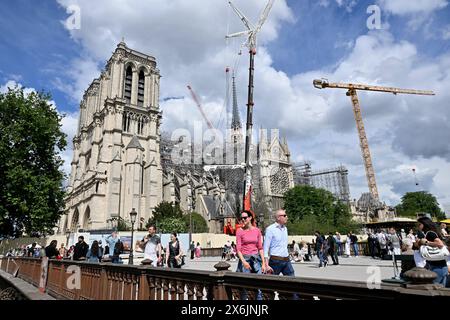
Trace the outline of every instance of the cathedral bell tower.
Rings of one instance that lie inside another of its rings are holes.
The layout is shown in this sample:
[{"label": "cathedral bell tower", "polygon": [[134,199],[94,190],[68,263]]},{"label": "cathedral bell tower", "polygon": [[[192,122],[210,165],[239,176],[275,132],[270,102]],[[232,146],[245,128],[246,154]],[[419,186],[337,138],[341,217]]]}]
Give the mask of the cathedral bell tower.
[{"label": "cathedral bell tower", "polygon": [[160,75],[155,58],[131,49],[122,41],[118,45],[99,78],[94,80],[86,91],[80,104],[80,111],[78,129],[73,141],[74,150],[65,209],[66,213],[61,222],[60,230],[76,232],[80,228],[86,230],[111,228],[111,221],[119,219],[129,220],[129,213],[134,207],[138,213],[137,219],[148,219],[153,209],[162,200],[162,172],[159,154],[161,114],[159,106],[159,95]]}]

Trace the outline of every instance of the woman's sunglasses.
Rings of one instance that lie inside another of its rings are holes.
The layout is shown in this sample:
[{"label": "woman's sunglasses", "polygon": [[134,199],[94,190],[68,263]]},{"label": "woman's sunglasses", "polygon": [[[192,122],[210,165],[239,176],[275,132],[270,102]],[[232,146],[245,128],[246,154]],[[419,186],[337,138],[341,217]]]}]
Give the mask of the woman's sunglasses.
[{"label": "woman's sunglasses", "polygon": [[244,216],[246,217],[241,217],[241,220],[245,220],[250,217],[248,216]]}]

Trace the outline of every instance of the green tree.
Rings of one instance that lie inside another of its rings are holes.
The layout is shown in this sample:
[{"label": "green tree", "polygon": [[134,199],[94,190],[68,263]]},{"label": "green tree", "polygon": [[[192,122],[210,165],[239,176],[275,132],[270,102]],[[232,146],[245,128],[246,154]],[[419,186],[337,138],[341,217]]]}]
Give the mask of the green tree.
[{"label": "green tree", "polygon": [[[192,212],[192,224],[193,228],[192,229],[192,233],[207,233],[209,230],[206,220],[200,214],[196,212]],[[188,213],[183,216],[183,221],[185,222],[187,229],[187,233],[190,229],[190,214]]]},{"label": "green tree", "polygon": [[358,229],[357,225],[352,221],[349,207],[335,198],[332,193],[326,190],[303,185],[301,186],[296,186],[285,193],[285,209],[289,216],[288,229],[290,234],[312,234],[317,230],[325,233],[339,231],[340,233]]},{"label": "green tree", "polygon": [[62,213],[64,192],[62,188],[62,183],[65,176],[61,169],[63,162],[58,153],[66,148],[65,134],[61,130],[61,121],[62,117],[50,103],[50,94],[32,92],[28,94],[20,88],[14,88],[0,95],[0,236],[19,236],[24,233],[31,234],[42,234],[51,233]]},{"label": "green tree", "polygon": [[131,231],[131,223],[128,223],[121,217],[120,216],[118,220],[117,231]]},{"label": "green tree", "polygon": [[187,228],[185,221],[181,218],[177,218],[169,217],[158,221],[158,227],[160,232],[163,233],[170,233],[174,232],[179,233],[185,233]]},{"label": "green tree", "polygon": [[400,204],[396,206],[397,215],[409,217],[416,218],[416,214],[422,212],[429,213],[438,220],[445,219],[445,213],[441,209],[437,200],[435,196],[425,191],[421,191],[417,192],[408,192],[403,196]]},{"label": "green tree", "polygon": [[149,218],[148,222],[147,220],[146,228],[153,224],[155,225],[158,224],[158,225],[162,222],[160,221],[170,218],[175,218],[182,219],[183,217],[183,212],[180,207],[178,203],[175,204],[172,202],[163,201],[157,205],[153,211],[153,217]]}]

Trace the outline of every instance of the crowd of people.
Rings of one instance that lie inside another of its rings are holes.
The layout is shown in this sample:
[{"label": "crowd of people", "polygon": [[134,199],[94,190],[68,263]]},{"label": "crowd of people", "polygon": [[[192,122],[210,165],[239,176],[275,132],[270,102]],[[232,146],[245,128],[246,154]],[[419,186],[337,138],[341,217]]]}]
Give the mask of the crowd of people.
[{"label": "crowd of people", "polygon": [[[228,241],[223,247],[222,260],[238,261],[236,272],[260,274],[281,274],[289,276],[295,275],[291,262],[299,262],[312,261],[314,255],[318,258],[319,268],[327,267],[330,257],[334,266],[339,264],[339,257],[359,256],[358,236],[349,231],[345,241],[338,231],[324,236],[317,230],[311,243],[293,241],[289,246],[286,225],[288,219],[285,211],[279,208],[275,215],[275,223],[267,227],[263,236],[261,230],[256,226],[253,215],[248,211],[243,211],[240,216],[241,227],[236,234],[236,243]],[[442,223],[439,226],[427,217],[420,217],[418,221],[418,230],[409,229],[407,233],[402,228],[399,233],[395,228],[367,230],[367,252],[373,259],[380,259],[388,255],[394,256],[404,254],[414,256],[414,261],[402,260],[402,273],[415,266],[427,268],[438,275],[434,282],[450,287],[449,271],[450,267],[450,239],[446,224]],[[36,244],[9,251],[6,256],[48,257],[54,259],[68,259],[76,261],[123,263],[121,256],[124,250],[124,246],[116,231],[104,239],[106,243],[104,248],[101,240],[94,240],[90,246],[84,241],[84,236],[79,236],[77,243],[68,249],[63,242],[58,249],[57,240],[52,240],[48,246],[43,248]],[[170,268],[181,268],[185,263],[185,253],[175,231],[170,236],[170,240],[164,249],[156,232],[156,227],[153,225],[148,228],[148,235],[136,243],[144,252],[144,259],[154,267],[166,266]],[[201,258],[201,245],[193,241],[189,245],[190,259]]]}]

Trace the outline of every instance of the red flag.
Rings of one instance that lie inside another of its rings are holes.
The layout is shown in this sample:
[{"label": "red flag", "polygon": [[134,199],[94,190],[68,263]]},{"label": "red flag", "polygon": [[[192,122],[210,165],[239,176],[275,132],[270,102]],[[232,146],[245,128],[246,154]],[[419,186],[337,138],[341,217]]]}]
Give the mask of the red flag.
[{"label": "red flag", "polygon": [[252,223],[253,226],[256,226],[256,216],[252,209],[251,208],[251,197],[252,187],[251,184],[244,198],[244,211],[247,211],[251,213],[253,218],[253,222]]}]

